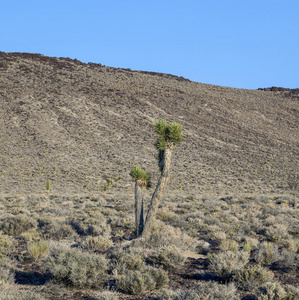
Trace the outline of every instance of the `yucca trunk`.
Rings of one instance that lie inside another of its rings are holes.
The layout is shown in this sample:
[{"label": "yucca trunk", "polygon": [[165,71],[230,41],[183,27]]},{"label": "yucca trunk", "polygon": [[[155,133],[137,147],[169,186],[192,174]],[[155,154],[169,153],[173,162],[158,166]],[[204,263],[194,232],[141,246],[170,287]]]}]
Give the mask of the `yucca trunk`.
[{"label": "yucca trunk", "polygon": [[153,195],[151,201],[147,214],[145,223],[142,234],[144,236],[148,235],[149,230],[155,217],[159,203],[163,193],[169,176],[169,172],[173,147],[172,146],[165,149],[163,165],[161,167],[160,165],[161,173],[161,174],[157,184],[157,186]]},{"label": "yucca trunk", "polygon": [[140,184],[138,180],[135,183],[135,219],[136,233],[138,238],[141,234],[142,234],[144,225],[144,221],[143,204],[143,188],[142,184]]}]

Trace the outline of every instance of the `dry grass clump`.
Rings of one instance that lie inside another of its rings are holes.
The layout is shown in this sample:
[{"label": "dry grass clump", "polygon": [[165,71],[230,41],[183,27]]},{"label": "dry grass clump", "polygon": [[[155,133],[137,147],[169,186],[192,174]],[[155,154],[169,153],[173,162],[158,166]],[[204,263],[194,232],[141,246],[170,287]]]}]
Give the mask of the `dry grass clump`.
[{"label": "dry grass clump", "polygon": [[213,300],[217,299],[226,300],[239,300],[240,298],[236,287],[233,282],[227,285],[225,284],[220,284],[216,282],[208,281],[210,282],[200,282],[196,284],[190,289],[171,290],[167,289],[162,290],[157,296],[150,298],[157,300]]},{"label": "dry grass clump", "polygon": [[123,275],[117,278],[116,283],[117,287],[122,290],[130,294],[137,295],[143,295],[147,292],[158,289],[160,289],[166,285],[167,285],[169,281],[167,273],[163,270],[148,266],[143,268],[139,271],[130,271],[125,275]]},{"label": "dry grass clump", "polygon": [[227,280],[231,279],[233,275],[242,270],[244,267],[249,261],[249,255],[248,253],[243,251],[241,252],[224,251],[226,252],[221,252],[217,254],[215,254],[209,255],[210,264],[213,271],[214,271],[219,275],[221,279],[226,280]]},{"label": "dry grass clump", "polygon": [[56,281],[63,283],[67,286],[71,286],[79,288],[102,288],[103,283],[107,277],[106,272],[108,268],[108,260],[104,256],[95,254],[85,253],[80,250],[76,249],[57,249],[52,251],[48,259],[47,264],[47,268],[53,276]]},{"label": "dry grass clump", "polygon": [[36,261],[42,256],[47,256],[49,253],[49,247],[47,242],[40,240],[42,241],[37,241],[29,243],[27,247],[29,253],[35,260]]}]

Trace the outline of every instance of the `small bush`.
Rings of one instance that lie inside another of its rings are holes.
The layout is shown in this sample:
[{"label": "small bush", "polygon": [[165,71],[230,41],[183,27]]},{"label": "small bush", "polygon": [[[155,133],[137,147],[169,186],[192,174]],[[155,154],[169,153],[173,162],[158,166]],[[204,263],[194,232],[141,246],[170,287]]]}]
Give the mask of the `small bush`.
[{"label": "small bush", "polygon": [[1,255],[6,254],[7,254],[7,253],[11,247],[13,243],[12,242],[11,237],[8,236],[3,234],[0,231],[0,258],[1,256]]},{"label": "small bush", "polygon": [[20,236],[22,238],[26,241],[31,241],[36,240],[40,238],[38,233],[35,228],[33,228],[27,231],[22,233]]},{"label": "small bush", "polygon": [[171,246],[175,246],[183,251],[188,250],[195,250],[198,243],[198,241],[194,239],[185,233],[182,232],[179,228],[175,228],[171,226],[162,224],[162,226],[154,227],[149,237],[142,242],[142,246],[149,248],[157,248]]},{"label": "small bush", "polygon": [[79,235],[84,236],[90,235],[93,236],[97,236],[101,235],[105,237],[109,238],[111,234],[111,229],[110,225],[106,224],[106,220],[100,220],[98,221],[94,219],[85,219],[87,220],[77,221],[73,220],[69,223],[72,227]]},{"label": "small bush", "polygon": [[156,264],[161,266],[165,269],[172,269],[181,265],[183,265],[187,257],[183,255],[179,252],[181,252],[178,248],[174,247],[164,247],[166,248],[162,248],[155,253],[150,256],[149,256],[148,260],[155,265]]},{"label": "small bush", "polygon": [[102,284],[105,279],[105,273],[107,269],[107,265],[108,263],[104,256],[100,255],[85,253],[79,250],[72,249],[68,250],[63,249],[54,251],[49,258],[47,265],[47,268],[57,281],[64,283],[67,286],[72,286],[80,288],[100,288]]},{"label": "small bush", "polygon": [[235,276],[234,274],[234,279],[243,290],[250,291],[259,286],[273,279],[275,277],[274,276],[273,272],[267,270],[258,265],[254,265],[246,268],[237,272]]},{"label": "small bush", "polygon": [[11,265],[12,261],[8,258],[4,256],[2,257],[0,257],[0,290],[5,288],[5,287],[10,285],[14,283],[14,273],[11,269]]},{"label": "small bush", "polygon": [[299,299],[299,288],[291,285],[285,285],[284,287],[287,297],[286,295],[286,300],[295,300]]},{"label": "small bush", "polygon": [[233,274],[240,270],[242,270],[249,260],[249,254],[246,252],[237,252],[227,251],[225,252],[221,252],[217,254],[211,255],[209,259],[212,268],[223,280],[227,280],[231,278]]},{"label": "small bush", "polygon": [[37,225],[36,221],[30,217],[22,214],[14,216],[9,216],[5,218],[1,221],[1,229],[5,234],[13,236],[18,236],[22,233],[29,230],[30,229],[36,227]]},{"label": "small bush", "polygon": [[13,287],[4,290],[0,290],[0,300],[17,300],[15,299],[22,300],[46,300],[46,298],[41,294],[37,292],[33,291],[26,290],[22,289],[19,289],[15,286],[11,286]]},{"label": "small bush", "polygon": [[89,250],[96,251],[105,251],[110,248],[113,244],[113,242],[109,239],[105,237],[101,236],[94,237],[90,236],[85,241],[83,245],[83,247]]},{"label": "small bush", "polygon": [[221,240],[220,249],[223,251],[229,250],[230,251],[237,252],[239,249],[239,245],[236,241],[232,240],[223,240],[222,242]]},{"label": "small bush", "polygon": [[297,239],[290,239],[286,241],[285,244],[286,249],[292,252],[296,253],[298,251],[299,247],[299,240]]},{"label": "small bush", "polygon": [[141,270],[144,266],[145,265],[144,260],[144,259],[140,254],[122,252],[119,257],[115,259],[112,265],[112,270],[114,275],[124,274],[129,271]]},{"label": "small bush", "polygon": [[217,299],[226,300],[238,300],[240,299],[238,295],[236,287],[233,283],[227,284],[229,285],[220,284],[216,282],[213,282],[201,282],[196,285],[191,289],[172,290],[166,289],[162,290],[157,296],[152,298],[156,300],[213,300]]},{"label": "small bush", "polygon": [[45,241],[37,241],[28,244],[28,250],[29,254],[35,259],[36,262],[41,256],[47,256],[49,253],[49,247],[47,242]]},{"label": "small bush", "polygon": [[120,276],[116,281],[117,287],[122,290],[130,294],[137,295],[142,295],[150,291],[164,287],[169,281],[167,274],[165,271],[151,267],[147,267],[139,271],[129,271],[127,275]]},{"label": "small bush", "polygon": [[[256,292],[256,297],[257,295],[258,300],[276,300],[289,299],[293,299],[291,298],[287,298],[287,293],[285,289],[278,283],[274,282],[269,282],[264,285],[258,288]],[[297,298],[293,298],[294,300]]]},{"label": "small bush", "polygon": [[46,218],[42,219],[38,219],[38,224],[39,230],[44,239],[52,239],[57,240],[69,238],[76,236],[76,233],[70,224],[63,223],[59,223]]},{"label": "small bush", "polygon": [[256,259],[257,263],[265,265],[270,265],[274,262],[278,261],[280,257],[279,254],[278,250],[278,246],[273,244],[273,243],[264,242],[259,246],[255,256],[255,261]]},{"label": "small bush", "polygon": [[285,239],[289,238],[288,230],[287,225],[282,224],[278,224],[270,227],[266,229],[266,235],[270,241],[275,242],[279,242],[283,239]]},{"label": "small bush", "polygon": [[280,268],[294,268],[297,262],[298,264],[299,257],[294,253],[290,251],[286,251],[286,250],[281,253],[281,255],[279,261],[276,262],[276,266]]},{"label": "small bush", "polygon": [[117,293],[108,291],[105,291],[101,292],[98,296],[97,294],[97,299],[100,300],[117,300],[119,299],[119,295],[118,297]]}]

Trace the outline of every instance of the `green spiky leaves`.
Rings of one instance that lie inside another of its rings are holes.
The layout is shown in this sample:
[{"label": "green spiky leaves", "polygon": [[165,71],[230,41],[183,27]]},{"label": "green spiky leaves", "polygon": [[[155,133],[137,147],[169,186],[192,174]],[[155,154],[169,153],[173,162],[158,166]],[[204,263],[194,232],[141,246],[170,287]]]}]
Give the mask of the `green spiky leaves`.
[{"label": "green spiky leaves", "polygon": [[136,181],[140,183],[143,187],[149,188],[151,186],[150,181],[150,175],[141,168],[140,166],[136,165],[131,168],[130,176]]},{"label": "green spiky leaves", "polygon": [[162,119],[160,119],[154,123],[154,129],[155,131],[158,135],[158,139],[156,143],[155,144],[156,148],[160,150],[165,150],[165,148],[171,145],[175,146],[183,141],[184,137],[182,133],[181,132],[181,124],[174,122],[168,124],[166,120]]}]

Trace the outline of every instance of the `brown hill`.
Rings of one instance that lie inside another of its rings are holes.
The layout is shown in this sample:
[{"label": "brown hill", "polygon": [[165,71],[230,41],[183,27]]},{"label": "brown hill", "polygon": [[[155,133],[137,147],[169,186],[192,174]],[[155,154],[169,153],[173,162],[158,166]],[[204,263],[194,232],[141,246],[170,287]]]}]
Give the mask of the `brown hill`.
[{"label": "brown hill", "polygon": [[299,99],[278,91],[268,91],[237,89],[193,82],[183,78],[165,74],[118,69],[92,63],[86,64],[66,58],[52,58],[36,54],[0,52],[0,185],[1,193],[45,192],[45,180],[51,180],[51,190],[57,192],[101,191],[107,179],[123,178],[109,189],[133,189],[128,173],[132,165],[139,164],[151,173],[155,182],[157,169],[153,144],[155,137],[152,126],[154,120],[161,118],[182,123],[186,139],[174,154],[169,190],[183,190],[194,193],[272,192],[283,192],[298,185],[299,155]]}]

